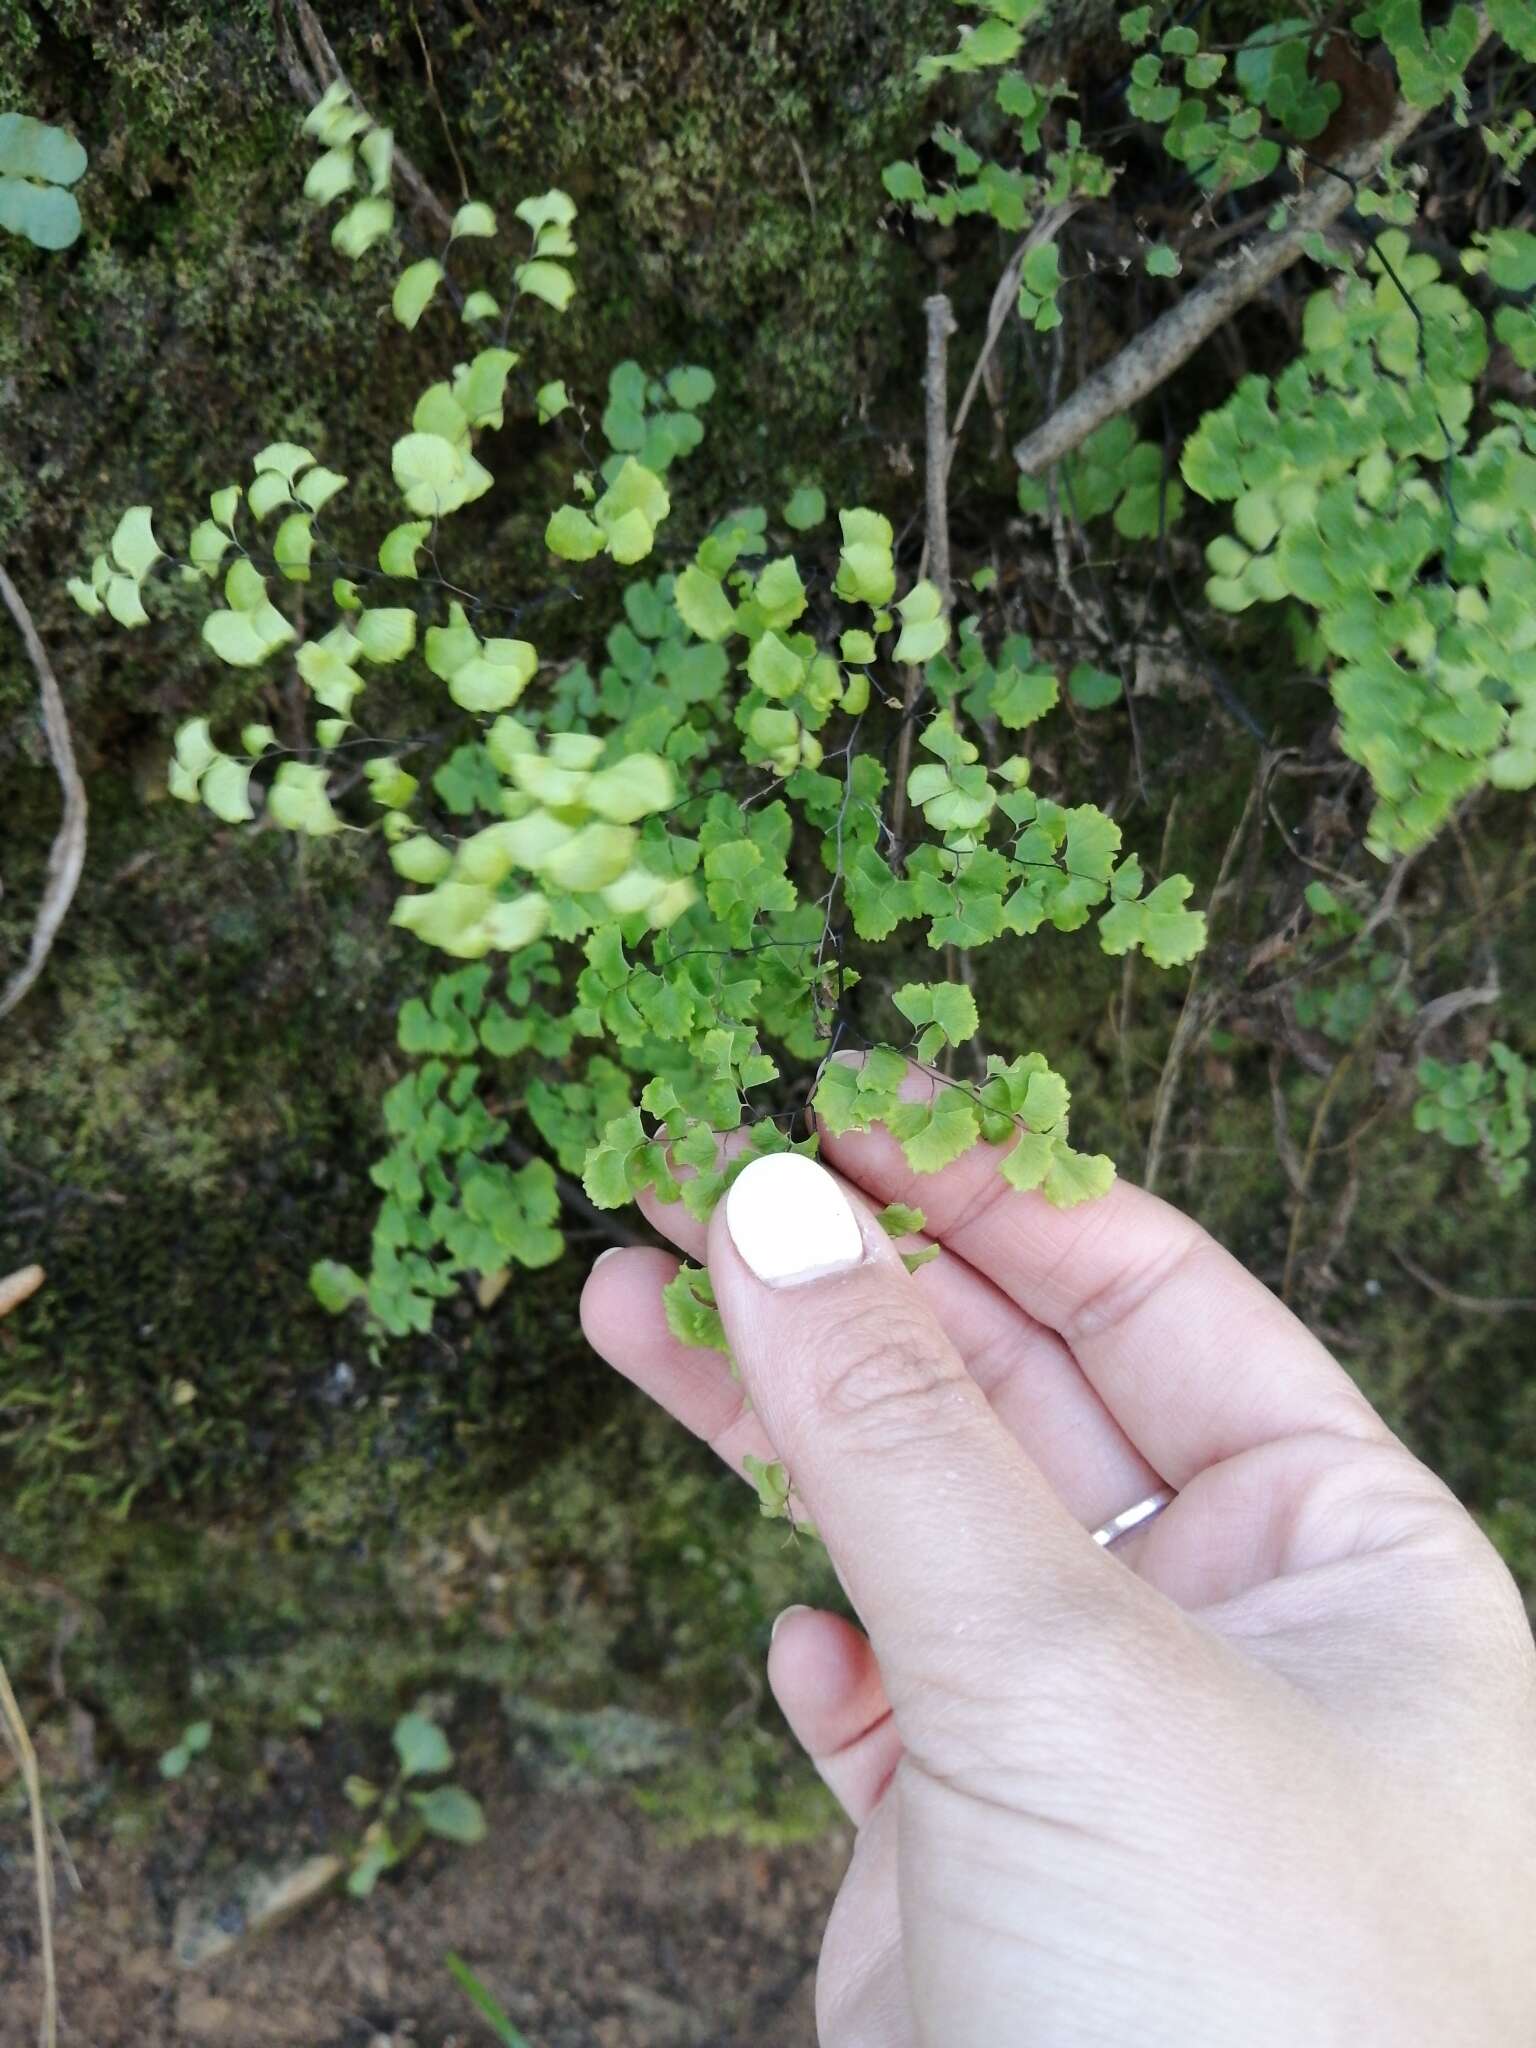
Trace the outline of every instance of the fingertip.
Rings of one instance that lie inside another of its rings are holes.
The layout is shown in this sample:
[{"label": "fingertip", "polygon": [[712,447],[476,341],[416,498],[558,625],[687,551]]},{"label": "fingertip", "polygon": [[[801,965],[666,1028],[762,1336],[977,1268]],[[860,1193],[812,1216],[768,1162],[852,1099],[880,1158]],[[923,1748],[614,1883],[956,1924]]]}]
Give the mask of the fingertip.
[{"label": "fingertip", "polygon": [[839,1747],[885,1710],[877,1663],[867,1639],[855,1625],[831,1611],[795,1604],[783,1610],[775,1622],[769,1650],[768,1669],[770,1687],[812,1755],[830,1747]]},{"label": "fingertip", "polygon": [[637,1322],[648,1327],[660,1313],[659,1291],[675,1276],[679,1263],[677,1256],[654,1247],[614,1247],[607,1248],[594,1262],[582,1287],[579,1306],[581,1326],[588,1342],[606,1358],[635,1330]]},{"label": "fingertip", "polygon": [[768,1666],[769,1685],[793,1733],[852,1819],[861,1825],[879,1801],[901,1756],[901,1746],[874,1651],[860,1630],[840,1615],[799,1605],[785,1610],[775,1628]]}]

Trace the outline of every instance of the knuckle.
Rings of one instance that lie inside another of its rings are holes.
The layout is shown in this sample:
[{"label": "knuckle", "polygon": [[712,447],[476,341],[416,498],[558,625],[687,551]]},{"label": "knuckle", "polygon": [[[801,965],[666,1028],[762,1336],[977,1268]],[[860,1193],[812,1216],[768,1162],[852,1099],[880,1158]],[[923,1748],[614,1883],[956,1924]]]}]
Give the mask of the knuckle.
[{"label": "knuckle", "polygon": [[1315,1449],[1321,1468],[1293,1517],[1293,1540],[1327,1554],[1379,1558],[1394,1570],[1389,1590],[1411,1573],[1415,1638],[1456,1645],[1459,1672],[1489,1701],[1510,1686],[1529,1693],[1536,1670],[1530,1623],[1520,1591],[1491,1540],[1442,1480],[1394,1441],[1373,1444],[1319,1438]]},{"label": "knuckle", "polygon": [[1481,1561],[1487,1546],[1473,1521],[1446,1485],[1396,1440],[1362,1441],[1338,1429],[1291,1440],[1311,1454],[1314,1480],[1297,1509],[1298,1522],[1311,1521],[1301,1532],[1320,1545],[1369,1552],[1396,1552],[1453,1570]]},{"label": "knuckle", "polygon": [[918,1684],[921,1738],[911,1746],[929,1772],[959,1791],[1035,1787],[1072,1777],[1081,1783],[1100,1771],[1139,1773],[1155,1755],[1171,1753],[1181,1739],[1167,1712],[1172,1699],[1195,1711],[1207,1691],[1199,1648],[1182,1642],[1177,1632],[1149,1631],[1136,1613],[1123,1611],[1114,1599],[1090,1610],[1083,1601],[1043,1602],[1020,1597],[998,1599],[975,1623],[957,1652],[952,1630],[925,1646]]},{"label": "knuckle", "polygon": [[979,1392],[924,1326],[881,1305],[856,1308],[830,1335],[820,1398],[823,1410],[844,1438],[886,1450],[909,1441],[927,1444],[974,1423]]},{"label": "knuckle", "polygon": [[1525,1601],[1510,1569],[1487,1534],[1457,1502],[1449,1498],[1437,1533],[1444,1580],[1449,1593],[1448,1614],[1463,1642],[1463,1652],[1484,1683],[1513,1687],[1529,1695],[1536,1672],[1536,1646]]},{"label": "knuckle", "polygon": [[733,1382],[723,1397],[723,1403],[718,1420],[712,1420],[704,1432],[705,1439],[711,1449],[729,1462],[733,1461],[739,1446],[756,1426],[758,1419],[750,1398]]},{"label": "knuckle", "polygon": [[[1069,1344],[1092,1340],[1124,1327],[1157,1294],[1184,1269],[1221,1256],[1212,1239],[1192,1223],[1184,1229],[1171,1229],[1139,1258],[1120,1266],[1104,1284],[1080,1302],[1060,1330]],[[1107,1220],[1085,1225],[1085,1232],[1107,1230]]]}]

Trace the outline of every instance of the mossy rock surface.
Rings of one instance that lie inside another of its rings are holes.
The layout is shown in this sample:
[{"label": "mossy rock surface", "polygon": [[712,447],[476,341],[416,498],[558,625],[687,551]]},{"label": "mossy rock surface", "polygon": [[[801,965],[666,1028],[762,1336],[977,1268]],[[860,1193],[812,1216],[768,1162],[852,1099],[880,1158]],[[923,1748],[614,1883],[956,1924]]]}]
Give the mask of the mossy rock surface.
[{"label": "mossy rock surface", "polygon": [[[286,720],[280,689],[210,672],[172,597],[148,632],[122,642],[74,614],[61,578],[104,540],[124,503],[151,500],[172,532],[268,438],[300,438],[359,475],[360,515],[389,491],[383,453],[455,340],[429,323],[409,339],[379,309],[388,256],[347,267],[298,190],[310,151],[267,6],[196,4],[118,10],[67,4],[0,9],[0,100],[69,123],[89,146],[82,243],[61,257],[1,239],[0,551],[29,597],[61,671],[92,806],[90,868],[48,977],[13,1027],[0,1086],[0,1138],[35,1198],[7,1203],[5,1252],[47,1259],[52,1284],[18,1342],[17,1370],[55,1372],[61,1348],[92,1353],[92,1371],[48,1392],[19,1454],[27,1496],[111,1504],[243,1491],[306,1429],[305,1402],[337,1364],[338,1335],[302,1290],[308,1257],[366,1231],[379,1094],[393,1064],[392,1012],[425,975],[415,946],[384,929],[388,888],[359,856],[225,833],[161,799],[169,731],[193,710]],[[559,370],[600,410],[608,369],[620,357],[711,362],[721,378],[698,488],[738,496],[824,470],[844,427],[910,378],[909,326],[869,316],[902,300],[909,254],[883,230],[877,171],[918,100],[910,66],[946,11],[937,5],[691,8],[621,0],[603,7],[539,5],[513,31],[459,7],[367,7],[328,24],[355,84],[450,200],[463,170],[497,207],[560,181],[581,203],[581,297],[559,332]],[[44,873],[56,792],[32,722],[33,682],[8,634],[0,651],[9,851],[0,943],[18,949]],[[541,534],[559,463],[517,450],[511,486],[465,523],[466,575],[513,596],[548,578]],[[523,1314],[546,1350],[569,1341],[568,1281],[524,1282],[499,1316],[497,1346],[516,1349]],[[587,619],[553,620],[575,653],[591,643]],[[860,428],[845,459],[867,462]]]},{"label": "mossy rock surface", "polygon": [[[65,1582],[97,1615],[72,1649],[72,1676],[103,1711],[107,1753],[141,1770],[201,1697],[252,1738],[328,1677],[349,1710],[387,1721],[412,1683],[476,1663],[468,1620],[412,1593],[405,1556],[458,1545],[466,1519],[514,1504],[519,1596],[495,1678],[601,1705],[615,1661],[652,1706],[705,1723],[739,1705],[741,1657],[759,1660],[773,1599],[744,1589],[763,1568],[784,1600],[806,1576],[708,1460],[645,1419],[580,1344],[573,1305],[588,1242],[552,1273],[522,1277],[491,1313],[449,1312],[436,1339],[370,1355],[355,1325],[324,1316],[305,1283],[317,1253],[355,1254],[370,1227],[381,1093],[399,1067],[393,1016],[431,964],[387,923],[389,881],[352,850],[228,832],[162,796],[170,730],[192,711],[257,714],[246,679],[210,673],[172,598],[148,632],[120,641],[77,615],[61,585],[131,502],[152,502],[173,532],[269,438],[299,438],[358,476],[357,511],[389,511],[386,452],[415,396],[456,347],[441,321],[407,339],[380,309],[388,256],[350,268],[298,193],[309,152],[266,4],[20,5],[0,5],[0,102],[66,123],[89,147],[81,244],[57,257],[0,236],[0,554],[29,599],[63,681],[92,810],[88,873],[43,982],[9,1023],[0,1074],[0,1268],[38,1258],[49,1284],[0,1339],[8,1656],[24,1675],[43,1668],[57,1610],[36,1576]],[[327,24],[354,83],[450,201],[459,187],[445,122],[475,191],[500,208],[558,182],[580,203],[581,296],[558,332],[558,372],[598,412],[614,361],[709,363],[720,379],[697,487],[727,502],[885,463],[882,411],[904,432],[919,349],[910,252],[883,228],[879,170],[919,100],[910,65],[948,13],[938,2],[695,9],[635,0],[523,9],[517,28],[431,2],[346,9]],[[0,638],[0,759],[7,837],[0,959],[23,947],[56,818],[56,790],[35,726],[33,680],[8,632]],[[466,573],[512,599],[548,580],[542,528],[564,472],[531,436],[505,462],[511,484],[462,524]],[[574,654],[591,646],[591,622],[575,613],[549,622]],[[282,730],[293,713],[275,688],[258,706]],[[544,1610],[573,1576],[585,1589],[553,1618]]]}]

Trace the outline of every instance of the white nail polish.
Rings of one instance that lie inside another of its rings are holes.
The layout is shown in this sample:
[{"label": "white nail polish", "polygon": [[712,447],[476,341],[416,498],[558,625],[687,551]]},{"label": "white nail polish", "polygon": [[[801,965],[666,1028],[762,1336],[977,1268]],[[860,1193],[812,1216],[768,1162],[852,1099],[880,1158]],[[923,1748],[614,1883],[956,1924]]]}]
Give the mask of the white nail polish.
[{"label": "white nail polish", "polygon": [[754,1274],[770,1288],[797,1285],[843,1271],[862,1262],[865,1245],[858,1217],[830,1172],[801,1153],[770,1154],[752,1162],[732,1185],[726,1199],[726,1221],[737,1252]]}]

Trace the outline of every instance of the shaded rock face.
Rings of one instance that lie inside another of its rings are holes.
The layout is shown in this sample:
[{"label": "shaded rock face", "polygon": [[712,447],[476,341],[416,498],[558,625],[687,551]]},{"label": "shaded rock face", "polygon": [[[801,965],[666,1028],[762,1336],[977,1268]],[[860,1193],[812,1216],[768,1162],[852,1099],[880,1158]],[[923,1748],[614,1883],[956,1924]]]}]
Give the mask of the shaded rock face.
[{"label": "shaded rock face", "polygon": [[[359,1362],[307,1299],[303,1273],[316,1251],[355,1251],[366,1232],[394,1009],[432,970],[417,947],[385,927],[390,891],[370,860],[333,846],[296,872],[290,845],[258,845],[162,799],[170,731],[187,714],[252,715],[250,679],[213,668],[167,604],[154,627],[131,638],[99,630],[64,598],[61,578],[101,543],[125,503],[152,501],[173,534],[274,435],[310,442],[352,475],[359,522],[387,507],[386,448],[457,342],[379,318],[390,258],[345,264],[299,191],[310,152],[269,11],[176,0],[147,22],[91,7],[0,7],[0,100],[69,123],[89,147],[82,242],[54,260],[0,236],[0,551],[25,588],[62,676],[92,811],[88,871],[47,978],[9,1028],[0,1067],[0,1257],[48,1258],[52,1287],[23,1336],[43,1375],[41,1423],[13,1447],[23,1483],[112,1506],[260,1487],[326,1417]],[[948,11],[936,0],[763,8],[740,0],[706,12],[630,0],[597,8],[551,2],[505,30],[453,5],[345,10],[329,25],[349,73],[441,192],[458,190],[444,119],[473,188],[501,208],[559,181],[581,205],[577,306],[538,337],[572,390],[598,411],[614,361],[711,363],[721,382],[705,447],[692,461],[702,497],[722,504],[885,460],[866,423],[883,408],[904,432],[907,335],[910,253],[883,229],[879,171],[920,101],[911,66]],[[0,761],[6,837],[0,959],[22,943],[55,823],[56,791],[34,730],[31,677],[0,643]],[[532,440],[501,452],[511,483],[460,527],[464,574],[486,591],[521,595],[548,580],[542,532],[561,462]],[[434,685],[381,679],[380,716],[418,726],[438,714]],[[588,653],[607,622],[553,607],[540,644]],[[570,1343],[569,1315],[533,1316],[545,1349]],[[262,713],[285,729],[281,687],[260,685]],[[564,1274],[544,1283],[549,1302],[570,1302]]]},{"label": "shaded rock face", "polygon": [[[614,1399],[580,1347],[573,1302],[582,1259],[513,1287],[490,1314],[449,1312],[437,1342],[371,1359],[356,1328],[320,1314],[305,1285],[312,1257],[366,1246],[382,1092],[396,1070],[393,1013],[433,965],[386,923],[391,891],[373,862],[332,846],[296,869],[291,845],[224,830],[162,798],[170,732],[183,716],[255,714],[250,679],[211,669],[169,606],[150,630],[125,640],[76,614],[61,584],[130,502],[153,502],[174,533],[273,436],[304,439],[356,475],[359,521],[385,508],[362,482],[456,342],[380,321],[388,257],[350,268],[299,195],[309,151],[268,9],[174,0],[148,20],[93,6],[0,6],[0,102],[67,123],[88,146],[82,242],[54,260],[0,238],[0,553],[25,589],[63,680],[92,812],[88,870],[45,979],[9,1024],[0,1061],[0,1269],[42,1261],[50,1277],[0,1360],[8,1549],[116,1597],[87,1657],[114,1690],[158,1632],[232,1642],[201,1590],[223,1576],[202,1532],[234,1515],[290,1543],[374,1547],[407,1498],[428,1517],[490,1499],[598,1439]],[[918,99],[910,67],[948,11],[935,0],[698,10],[643,0],[523,9],[516,31],[432,0],[414,10],[344,8],[327,24],[351,76],[442,193],[458,193],[443,115],[474,189],[502,209],[558,181],[581,205],[580,297],[558,329],[557,373],[597,412],[615,360],[710,363],[721,382],[705,447],[693,460],[702,492],[723,503],[870,466],[869,420],[906,381],[907,249],[883,231],[879,172]],[[0,961],[23,945],[55,824],[56,789],[36,736],[31,675],[0,639],[0,764],[5,836]],[[532,438],[504,455],[511,484],[461,525],[465,572],[486,590],[519,595],[547,577],[542,525],[565,480]],[[585,654],[608,622],[552,610],[550,647]],[[438,715],[431,682],[395,688],[387,716],[412,728]],[[276,1558],[268,1584],[275,1613],[312,1597],[306,1570]],[[153,1725],[141,1675],[122,1709],[136,1728]],[[260,685],[262,714],[284,729],[281,685]],[[43,1643],[48,1610],[27,1606],[20,1624]]]}]

